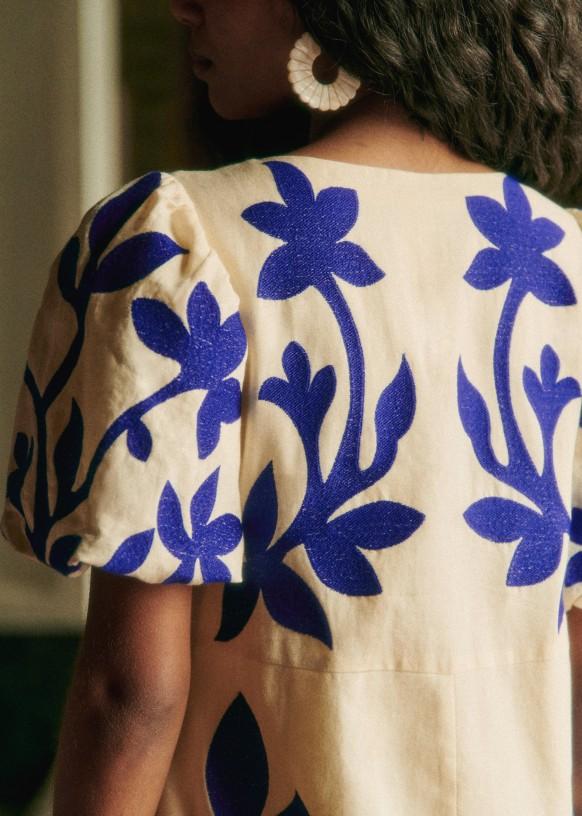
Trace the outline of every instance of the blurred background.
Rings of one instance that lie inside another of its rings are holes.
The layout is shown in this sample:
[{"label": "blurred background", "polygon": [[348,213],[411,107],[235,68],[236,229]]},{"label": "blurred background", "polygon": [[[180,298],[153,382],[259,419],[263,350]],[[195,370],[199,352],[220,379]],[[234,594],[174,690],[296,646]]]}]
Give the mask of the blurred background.
[{"label": "blurred background", "polygon": [[[308,116],[303,106],[292,104],[267,121],[225,122],[208,105],[205,84],[193,76],[187,51],[187,31],[171,17],[167,0],[3,0],[0,34],[3,71],[0,80],[0,200],[2,208],[0,223],[0,309],[2,401],[0,405],[0,480],[5,483],[16,398],[23,374],[31,325],[44,288],[50,263],[75,231],[84,212],[97,201],[131,179],[150,170],[204,169],[245,159],[282,153],[308,141]],[[63,703],[84,624],[88,596],[89,574],[70,580],[14,552],[4,540],[0,541],[0,816],[50,816],[51,772]]]}]

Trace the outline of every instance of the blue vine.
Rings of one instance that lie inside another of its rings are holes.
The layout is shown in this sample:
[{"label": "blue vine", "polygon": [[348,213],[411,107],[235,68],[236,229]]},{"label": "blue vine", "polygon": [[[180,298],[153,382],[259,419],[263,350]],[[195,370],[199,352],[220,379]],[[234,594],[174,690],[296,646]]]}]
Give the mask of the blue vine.
[{"label": "blue vine", "polygon": [[312,375],[308,352],[296,341],[291,341],[283,351],[282,362],[286,378],[268,377],[259,389],[259,398],[275,404],[289,417],[303,446],[307,467],[307,482],[303,501],[293,521],[278,539],[273,541],[278,515],[276,482],[271,461],[261,472],[248,493],[242,517],[246,551],[244,583],[224,587],[222,619],[216,640],[231,640],[242,631],[262,594],[267,610],[276,623],[298,633],[311,635],[332,649],[332,634],[325,612],[311,587],[282,560],[292,550],[302,544],[318,580],[334,592],[352,596],[376,595],[383,591],[377,575],[361,550],[381,550],[407,540],[423,522],[425,514],[396,501],[380,500],[351,509],[330,521],[332,513],[383,477],[394,462],[399,440],[410,428],[415,410],[415,389],[411,370],[404,356],[396,376],[380,395],[375,409],[376,449],[371,466],[361,470],[359,463],[363,413],[365,368],[363,350],[353,316],[335,278],[360,287],[373,285],[386,275],[359,245],[343,238],[358,220],[358,198],[355,189],[329,186],[315,195],[308,177],[290,162],[266,160],[284,203],[265,201],[246,207],[241,217],[257,229],[285,242],[268,256],[260,271],[257,293],[260,298],[275,300],[289,299],[314,286],[329,306],[337,322],[348,358],[350,397],[348,415],[338,451],[328,477],[322,478],[318,440],[322,424],[335,395],[336,378],[333,366],[327,365]]},{"label": "blue vine", "polygon": [[[506,176],[503,184],[505,207],[494,199],[483,196],[467,196],[467,206],[471,219],[480,231],[494,245],[479,252],[463,278],[478,290],[490,290],[510,281],[496,335],[493,362],[497,401],[508,451],[508,464],[500,463],[491,447],[489,413],[485,400],[468,378],[460,358],[458,366],[458,406],[461,420],[480,465],[496,479],[518,491],[536,506],[536,510],[517,501],[496,496],[481,498],[467,508],[463,518],[477,534],[493,542],[506,543],[518,540],[506,577],[506,586],[533,585],[549,578],[559,566],[565,533],[570,531],[570,514],[560,495],[554,467],[553,440],[558,420],[566,404],[581,395],[580,383],[572,377],[559,378],[560,359],[549,343],[542,348],[539,375],[526,365],[523,371],[523,385],[540,427],[543,442],[544,460],[542,472],[538,473],[517,423],[510,392],[509,354],[512,334],[518,310],[528,292],[548,306],[568,306],[577,303],[574,291],[564,272],[544,253],[560,244],[564,236],[562,228],[545,217],[533,218],[531,205],[523,188],[512,176]],[[562,591],[558,603],[558,632],[563,619],[564,605]]]},{"label": "blue vine", "polygon": [[[150,231],[135,234],[106,253],[107,248],[120,229],[161,184],[162,174],[155,172],[144,175],[98,209],[91,220],[88,235],[88,258],[79,274],[80,240],[75,234],[61,252],[56,276],[61,296],[72,306],[78,329],[62,361],[41,394],[30,365],[25,366],[24,380],[32,399],[37,426],[36,439],[18,431],[14,445],[15,470],[7,477],[7,497],[22,516],[25,534],[36,557],[67,576],[81,568],[67,563],[83,537],[71,533],[55,539],[47,556],[47,546],[53,525],[70,515],[88,496],[102,460],[115,441],[125,433],[129,455],[145,463],[152,452],[153,440],[143,418],[158,405],[190,390],[207,390],[198,412],[197,431],[198,458],[206,458],[218,444],[221,422],[233,422],[240,416],[241,388],[237,379],[225,377],[240,364],[246,349],[246,336],[237,311],[220,324],[220,306],[204,281],[195,284],[187,302],[188,327],[168,305],[153,298],[133,298],[130,314],[139,339],[154,353],[177,360],[181,370],[174,379],[118,416],[105,431],[91,458],[85,477],[77,489],[73,489],[83,452],[84,420],[78,404],[72,396],[69,420],[54,448],[52,459],[58,492],[53,510],[49,509],[47,430],[49,410],[64,389],[80,357],[84,342],[86,315],[92,295],[115,292],[139,282],[174,257],[189,252],[162,232]],[[182,561],[168,581],[191,582],[195,562],[199,558],[204,581],[229,581],[229,569],[216,557],[235,548],[242,535],[241,520],[232,514],[225,514],[206,525],[216,494],[217,468],[191,499],[192,536],[185,533],[174,487],[167,481],[158,504],[159,535],[168,550]],[[141,566],[151,549],[155,528],[138,531],[125,539],[102,569],[121,574],[132,573]],[[36,443],[37,456],[32,527],[28,525],[20,495],[33,458]]]}]

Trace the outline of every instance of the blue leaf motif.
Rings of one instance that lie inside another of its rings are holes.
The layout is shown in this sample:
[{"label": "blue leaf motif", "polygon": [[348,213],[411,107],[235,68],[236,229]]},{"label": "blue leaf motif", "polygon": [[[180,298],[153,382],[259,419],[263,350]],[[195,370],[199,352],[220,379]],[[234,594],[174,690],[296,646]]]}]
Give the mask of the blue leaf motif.
[{"label": "blue leaf motif", "polygon": [[81,565],[69,566],[67,562],[71,557],[81,541],[81,537],[77,535],[65,535],[55,540],[51,546],[48,562],[50,566],[54,568],[63,575],[67,576],[81,569]]},{"label": "blue leaf motif", "polygon": [[508,217],[506,221],[509,230],[515,235],[521,228],[525,228],[529,230],[531,226],[532,212],[531,204],[522,185],[515,178],[510,175],[505,175],[503,183],[504,195]]},{"label": "blue leaf motif", "polygon": [[214,342],[219,330],[220,322],[220,308],[216,299],[205,281],[201,281],[196,284],[189,297],[187,307],[187,316],[191,335],[195,343]]},{"label": "blue leaf motif", "polygon": [[304,438],[317,439],[321,425],[335,394],[335,373],[332,366],[326,366],[316,373],[310,384],[311,370],[308,355],[303,347],[295,341],[290,341],[283,353],[283,367],[289,381],[276,377],[266,378],[259,391],[259,399],[269,401],[278,406],[291,418]]},{"label": "blue leaf motif", "polygon": [[68,423],[57,441],[53,454],[54,467],[58,486],[59,496],[63,496],[70,491],[75,480],[81,458],[83,442],[83,420],[77,401],[72,397],[71,406],[71,411]]},{"label": "blue leaf motif", "polygon": [[162,541],[171,554],[178,558],[196,554],[192,541],[184,527],[182,513],[179,499],[171,483],[167,481],[164,486],[158,505],[157,518],[157,530]]},{"label": "blue leaf motif", "polygon": [[330,262],[336,275],[352,285],[361,287],[372,285],[385,277],[385,273],[376,265],[365,251],[358,245],[349,241],[342,241],[334,246]]},{"label": "blue leaf motif", "polygon": [[239,693],[221,719],[212,737],[205,765],[205,778],[208,795],[215,816],[261,816],[266,802],[269,786],[269,773],[266,752],[259,726],[255,717],[242,693]]},{"label": "blue leaf motif", "polygon": [[573,507],[572,510],[569,534],[570,539],[575,543],[582,545],[582,508]]},{"label": "blue leaf motif", "polygon": [[138,569],[145,561],[150,551],[152,546],[155,529],[153,528],[132,535],[126,538],[117,549],[110,559],[100,568],[108,572],[123,575],[127,575]]},{"label": "blue leaf motif", "polygon": [[464,517],[469,526],[479,535],[492,541],[499,542],[511,542],[523,536],[531,530],[538,527],[543,518],[540,514],[532,509],[510,499],[498,497],[487,497],[474,502],[464,513]]},{"label": "blue leaf motif", "polygon": [[295,254],[295,245],[290,243],[276,249],[267,258],[260,271],[257,289],[257,293],[260,298],[275,300],[288,299],[304,291],[313,284],[312,269],[310,263],[302,263],[300,257]]},{"label": "blue leaf motif", "polygon": [[178,315],[165,303],[157,299],[142,297],[133,298],[131,306],[132,319],[137,333],[141,341],[150,349],[158,354],[171,358],[181,363],[185,362],[189,351],[190,337],[184,325]]},{"label": "blue leaf motif", "polygon": [[524,389],[533,408],[543,424],[556,422],[555,421],[567,403],[581,394],[580,384],[574,377],[568,377],[558,380],[560,364],[556,351],[547,343],[542,350],[540,367],[541,371],[541,379],[528,366],[524,366],[523,377]]},{"label": "blue leaf motif", "polygon": [[174,257],[181,254],[186,254],[190,251],[179,246],[168,236],[163,233],[153,232],[134,235],[115,247],[104,257],[91,276],[89,283],[92,292],[101,293],[118,291],[139,281],[146,277],[162,265]]},{"label": "blue leaf motif", "polygon": [[293,385],[298,394],[302,396],[306,396],[309,389],[310,381],[310,365],[307,353],[303,347],[296,341],[290,341],[283,352],[282,360],[283,368],[287,376],[289,383]]},{"label": "blue leaf motif", "polygon": [[324,529],[311,531],[306,534],[304,545],[313,569],[322,583],[338,592],[352,596],[375,595],[381,592],[381,586],[374,570],[366,558],[358,549],[354,540],[346,540],[341,534],[341,528],[334,525],[332,520]]},{"label": "blue leaf motif", "polygon": [[144,175],[118,195],[112,198],[99,209],[92,220],[89,233],[89,243],[92,256],[98,256],[102,254],[121,228],[161,183],[161,173],[154,171]]},{"label": "blue leaf motif", "polygon": [[271,169],[279,193],[286,203],[289,210],[300,219],[304,208],[312,209],[315,201],[313,189],[308,177],[298,168],[289,162],[277,160],[270,160],[263,163]]},{"label": "blue leaf motif", "polygon": [[375,415],[375,424],[378,443],[379,448],[400,439],[407,432],[411,426],[415,410],[416,401],[413,376],[409,365],[404,355],[398,371],[392,381],[381,393],[376,406]]},{"label": "blue leaf motif", "polygon": [[61,255],[58,268],[58,282],[59,288],[64,299],[71,303],[75,302],[76,289],[75,286],[77,267],[80,251],[80,242],[77,236],[73,236],[66,245]]},{"label": "blue leaf motif", "polygon": [[29,453],[34,441],[31,437],[30,443],[27,435],[23,432],[17,432],[15,439],[13,451],[13,456],[16,464],[19,468],[23,468],[27,466],[29,462]]},{"label": "blue leaf motif", "polygon": [[529,585],[543,581],[554,573],[559,564],[563,541],[563,535],[561,530],[551,525],[545,517],[536,524],[532,524],[515,551],[508,572],[506,582],[508,586],[518,586]]},{"label": "blue leaf motif", "polygon": [[316,439],[321,426],[334,397],[336,388],[336,383],[335,372],[332,365],[328,365],[319,370],[315,375],[308,394],[308,407],[312,430]]},{"label": "blue leaf motif", "polygon": [[580,551],[571,556],[568,562],[566,570],[564,583],[566,587],[582,582],[582,551]]},{"label": "blue leaf motif", "polygon": [[276,202],[262,202],[247,207],[244,212],[244,217],[246,221],[260,231],[273,237],[282,239],[286,241],[292,241],[295,234],[295,225],[289,221],[287,205]]},{"label": "blue leaf motif", "polygon": [[296,794],[291,802],[278,816],[309,816],[309,812],[302,801],[298,793],[294,793]]},{"label": "blue leaf motif", "polygon": [[473,287],[480,290],[486,290],[498,287],[510,279],[512,267],[512,258],[505,253],[493,248],[487,248],[480,251],[476,256],[468,270],[463,277]]},{"label": "blue leaf motif", "polygon": [[312,636],[331,648],[332,644],[331,630],[323,609],[317,597],[301,577],[284,563],[280,562],[274,565],[268,579],[263,583],[262,588],[265,605],[273,619],[281,625],[295,632]]},{"label": "blue leaf motif", "polygon": [[335,540],[343,540],[347,546],[357,543],[358,547],[371,550],[383,549],[402,542],[411,536],[421,524],[425,516],[413,508],[398,502],[386,500],[379,500],[350,510],[334,519],[328,521],[328,534]]},{"label": "blue leaf motif", "polygon": [[221,620],[219,629],[214,639],[218,641],[228,641],[238,636],[247,624],[257,604],[260,594],[259,586],[245,576],[243,583],[225,583],[223,588]]},{"label": "blue leaf motif", "polygon": [[127,433],[127,446],[130,453],[133,457],[141,461],[147,461],[150,455],[152,448],[152,437],[150,431],[141,420],[137,419],[129,426]]},{"label": "blue leaf motif", "polygon": [[577,302],[573,287],[565,274],[555,262],[548,258],[542,256],[537,258],[538,274],[529,278],[528,287],[532,294],[545,304],[551,306],[572,305]]},{"label": "blue leaf motif", "polygon": [[246,334],[238,311],[230,316],[220,325],[220,307],[215,297],[205,282],[201,280],[194,288],[188,300],[187,313],[190,335],[190,343],[187,356],[184,362],[182,379],[193,387],[209,389],[219,384],[224,376],[236,368],[243,358],[246,348]]},{"label": "blue leaf motif", "polygon": [[203,460],[212,453],[218,444],[220,436],[220,423],[231,423],[237,420],[241,415],[241,405],[242,397],[240,383],[236,378],[229,378],[221,382],[219,386],[207,392],[199,408],[197,422],[197,439],[198,457]]},{"label": "blue leaf motif", "polygon": [[219,467],[217,467],[203,482],[198,489],[193,495],[190,502],[190,517],[191,527],[194,532],[198,527],[206,525],[211,514],[216,500],[218,483]]},{"label": "blue leaf motif", "polygon": [[485,401],[479,391],[472,384],[466,376],[461,360],[459,358],[457,384],[459,413],[465,431],[471,440],[478,459],[483,467],[492,467],[497,463],[491,445],[491,426],[488,408]]},{"label": "blue leaf motif", "polygon": [[219,380],[232,372],[242,362],[246,348],[246,333],[241,319],[240,312],[237,311],[225,319],[219,330],[214,347],[215,362],[214,369],[214,377]]},{"label": "blue leaf motif", "polygon": [[19,511],[23,513],[21,498],[22,489],[26,475],[32,462],[34,450],[34,438],[30,438],[30,447],[27,435],[22,432],[18,432],[15,439],[13,454],[17,467],[8,474],[6,484],[6,496]]},{"label": "blue leaf motif", "polygon": [[502,204],[489,197],[476,195],[466,197],[467,208],[471,218],[482,234],[492,243],[499,248],[503,247],[511,243],[514,231],[514,225]]},{"label": "blue leaf motif", "polygon": [[278,503],[272,462],[269,462],[257,478],[249,491],[243,510],[242,519],[243,531],[248,554],[247,570],[249,578],[260,584],[263,577],[263,571],[266,565],[264,556],[276,530],[278,514]]},{"label": "blue leaf motif", "polygon": [[534,219],[531,225],[531,243],[533,248],[539,251],[546,251],[559,245],[565,236],[564,230],[549,219],[544,217]]},{"label": "blue leaf motif", "polygon": [[317,224],[321,239],[325,241],[334,242],[338,241],[350,231],[357,221],[359,208],[358,198],[355,190],[341,187],[329,187],[321,190],[315,199],[313,210],[313,219]]}]

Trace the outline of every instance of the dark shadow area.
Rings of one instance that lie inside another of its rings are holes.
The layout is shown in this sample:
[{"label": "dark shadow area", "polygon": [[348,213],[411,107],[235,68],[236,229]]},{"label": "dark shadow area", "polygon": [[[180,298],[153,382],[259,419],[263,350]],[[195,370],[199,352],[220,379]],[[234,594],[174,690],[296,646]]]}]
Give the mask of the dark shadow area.
[{"label": "dark shadow area", "polygon": [[67,690],[80,640],[76,635],[14,635],[0,635],[0,652],[2,656],[2,670],[0,674],[0,756],[4,757],[0,765],[0,816],[20,816],[28,803],[41,787],[55,756],[59,727]]}]

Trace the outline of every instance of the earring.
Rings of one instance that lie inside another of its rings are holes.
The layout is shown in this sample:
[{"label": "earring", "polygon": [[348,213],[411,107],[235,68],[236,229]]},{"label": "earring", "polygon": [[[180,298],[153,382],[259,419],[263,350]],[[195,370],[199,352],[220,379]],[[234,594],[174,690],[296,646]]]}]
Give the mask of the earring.
[{"label": "earring", "polygon": [[305,31],[298,39],[291,50],[287,68],[290,83],[294,91],[302,101],[314,109],[323,110],[335,110],[348,104],[354,97],[361,83],[359,79],[354,77],[341,67],[337,65],[337,75],[333,82],[327,83],[320,82],[316,77],[313,70],[315,61],[321,53],[321,49],[309,32]]}]

